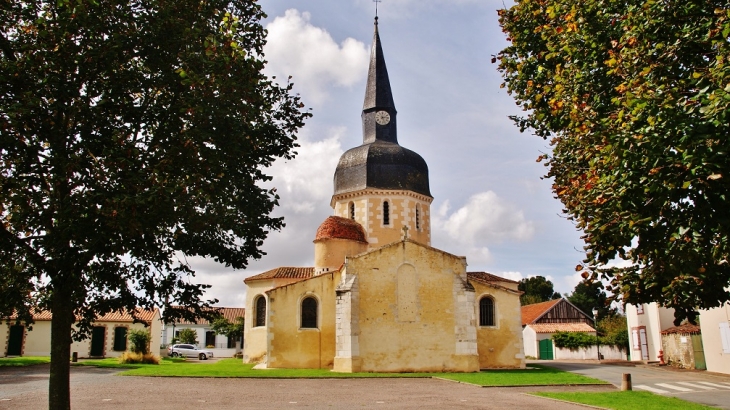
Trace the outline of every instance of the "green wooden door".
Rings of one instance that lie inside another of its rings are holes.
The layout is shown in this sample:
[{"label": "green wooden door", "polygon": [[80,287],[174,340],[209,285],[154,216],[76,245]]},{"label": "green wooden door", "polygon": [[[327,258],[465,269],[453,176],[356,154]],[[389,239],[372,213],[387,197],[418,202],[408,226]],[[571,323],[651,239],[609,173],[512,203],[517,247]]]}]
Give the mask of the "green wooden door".
[{"label": "green wooden door", "polygon": [[706,363],[701,335],[702,334],[691,335],[691,338],[693,347],[693,351],[695,363],[695,369],[702,370],[706,370]]},{"label": "green wooden door", "polygon": [[90,356],[95,357],[100,357],[104,355],[104,347],[105,331],[105,327],[98,326],[100,327],[94,327],[92,331]]},{"label": "green wooden door", "polygon": [[553,360],[553,353],[552,340],[550,339],[539,340],[539,359],[544,360]]},{"label": "green wooden door", "polygon": [[18,325],[14,325],[10,327],[8,343],[8,347],[7,356],[20,356],[22,353],[22,346],[24,331],[24,326]]}]

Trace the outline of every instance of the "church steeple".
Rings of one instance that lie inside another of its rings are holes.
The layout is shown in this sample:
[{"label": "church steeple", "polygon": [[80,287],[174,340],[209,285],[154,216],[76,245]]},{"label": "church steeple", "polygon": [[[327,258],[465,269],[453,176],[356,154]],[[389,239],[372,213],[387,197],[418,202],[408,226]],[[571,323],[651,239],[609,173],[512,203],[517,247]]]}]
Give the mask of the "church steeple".
[{"label": "church steeple", "polygon": [[396,111],[384,56],[378,30],[378,18],[375,16],[374,35],[366,91],[362,114],[363,132],[363,143],[368,144],[377,140],[397,143]]}]

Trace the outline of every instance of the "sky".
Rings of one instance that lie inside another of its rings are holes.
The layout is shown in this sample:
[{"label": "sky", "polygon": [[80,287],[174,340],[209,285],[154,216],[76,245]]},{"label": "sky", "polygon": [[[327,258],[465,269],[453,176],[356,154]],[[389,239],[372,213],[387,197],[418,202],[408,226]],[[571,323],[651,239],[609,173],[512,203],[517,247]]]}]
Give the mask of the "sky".
[{"label": "sky", "polygon": [[[500,88],[503,79],[490,59],[508,44],[499,26],[496,11],[510,2],[490,0],[383,0],[378,4],[379,30],[398,116],[398,143],[420,154],[429,165],[430,187],[434,200],[431,206],[432,246],[467,259],[468,271],[485,271],[514,280],[540,275],[552,280],[558,293],[570,293],[581,278],[574,268],[584,257],[581,233],[562,215],[560,202],[551,193],[551,180],[541,178],[548,170],[535,159],[551,149],[546,141],[528,132],[521,133],[508,116],[522,113],[505,89]],[[219,299],[218,306],[237,307],[245,306],[245,278],[281,266],[313,266],[314,236],[318,225],[334,212],[329,205],[333,190],[333,175],[341,153],[362,143],[361,114],[372,39],[375,4],[370,0],[259,0],[268,17],[263,23],[268,31],[265,73],[283,81],[291,75],[294,89],[313,114],[299,134],[299,146],[295,160],[278,162],[268,171],[282,199],[274,215],[285,217],[286,227],[270,234],[263,247],[267,255],[250,263],[246,270],[231,270],[210,259],[188,259],[197,274],[193,281],[213,285],[206,296]]]}]

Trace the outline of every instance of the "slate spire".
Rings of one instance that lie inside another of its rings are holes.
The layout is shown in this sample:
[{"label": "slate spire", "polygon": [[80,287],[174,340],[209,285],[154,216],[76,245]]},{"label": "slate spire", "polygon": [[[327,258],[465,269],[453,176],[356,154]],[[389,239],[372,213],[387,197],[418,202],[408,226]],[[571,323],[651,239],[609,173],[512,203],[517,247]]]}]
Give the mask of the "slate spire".
[{"label": "slate spire", "polygon": [[375,16],[374,33],[366,91],[362,114],[363,130],[363,143],[371,143],[377,140],[391,142],[397,144],[396,111],[384,56],[378,30],[378,18]]}]

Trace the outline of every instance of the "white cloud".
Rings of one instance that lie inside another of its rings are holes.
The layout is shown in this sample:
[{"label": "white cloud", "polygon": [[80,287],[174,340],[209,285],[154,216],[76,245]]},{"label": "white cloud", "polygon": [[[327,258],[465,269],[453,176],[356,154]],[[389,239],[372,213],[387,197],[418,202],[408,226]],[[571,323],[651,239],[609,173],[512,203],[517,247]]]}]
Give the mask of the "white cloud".
[{"label": "white cloud", "polygon": [[438,235],[445,235],[451,240],[463,245],[472,246],[500,243],[507,240],[526,240],[531,238],[535,231],[533,222],[527,220],[522,211],[507,203],[492,191],[486,191],[472,196],[466,205],[450,214],[450,203],[446,200],[433,217],[433,226]]},{"label": "white cloud", "polygon": [[302,94],[307,104],[319,105],[328,98],[327,89],[332,86],[349,87],[364,79],[367,73],[369,50],[365,44],[352,38],[347,38],[338,45],[326,30],[310,24],[310,14],[293,9],[288,9],[283,16],[277,17],[265,27],[268,29],[267,44],[263,50],[268,62],[265,73],[270,76],[275,76],[282,82],[291,75],[297,91]]},{"label": "white cloud", "polygon": [[498,276],[516,281],[519,281],[524,278],[521,272],[512,271],[508,271],[506,272],[494,273]]},{"label": "white cloud", "polygon": [[312,214],[316,209],[328,204],[333,191],[333,172],[343,151],[340,141],[347,131],[343,126],[330,129],[328,138],[318,141],[311,141],[306,136],[306,132],[301,132],[299,142],[300,146],[297,150],[297,156],[291,161],[277,161],[267,172],[274,177],[271,184],[277,188],[281,197],[280,203],[287,215],[306,214]]}]

